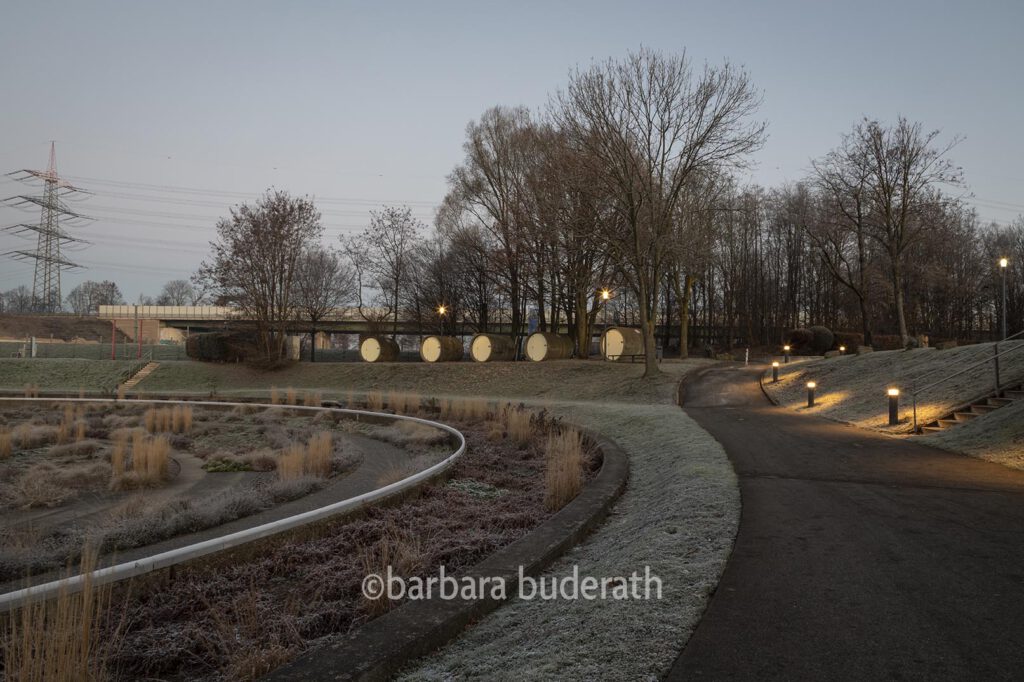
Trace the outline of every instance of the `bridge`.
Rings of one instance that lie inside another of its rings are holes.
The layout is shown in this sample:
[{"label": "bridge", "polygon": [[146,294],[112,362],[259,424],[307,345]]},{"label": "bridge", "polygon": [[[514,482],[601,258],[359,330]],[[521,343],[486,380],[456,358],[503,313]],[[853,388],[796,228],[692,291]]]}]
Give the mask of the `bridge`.
[{"label": "bridge", "polygon": [[[182,341],[187,333],[231,329],[236,330],[251,327],[254,323],[239,308],[227,306],[100,305],[97,317],[109,321],[120,331],[135,342],[140,334],[144,343],[156,343],[160,341]],[[297,319],[286,322],[286,330],[292,334],[307,334],[314,331],[323,333],[424,335],[440,332],[437,322],[426,322],[399,318],[397,327],[393,319],[387,319],[386,311],[381,309],[348,307],[337,309],[313,325],[309,320]],[[478,331],[475,325],[456,320],[454,331],[456,335],[471,335]],[[488,324],[488,332],[498,334],[512,334],[510,322]],[[446,320],[445,332],[452,333],[452,321]],[[559,331],[567,334],[564,323]]]}]

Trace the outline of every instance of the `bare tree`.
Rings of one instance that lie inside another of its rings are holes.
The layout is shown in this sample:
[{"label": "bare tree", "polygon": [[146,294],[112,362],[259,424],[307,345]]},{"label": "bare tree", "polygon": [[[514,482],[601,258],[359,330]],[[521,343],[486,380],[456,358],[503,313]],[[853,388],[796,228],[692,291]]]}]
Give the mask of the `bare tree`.
[{"label": "bare tree", "polygon": [[523,108],[492,107],[485,112],[478,122],[471,122],[467,127],[467,138],[464,144],[465,161],[453,171],[448,180],[450,189],[446,202],[449,212],[466,211],[480,227],[488,232],[494,247],[492,254],[496,276],[501,277],[502,288],[508,297],[513,334],[520,334],[526,304],[527,248],[530,215],[528,178],[536,158],[534,151],[535,134],[529,112]]},{"label": "bare tree", "polygon": [[32,308],[32,291],[25,285],[21,285],[7,291],[3,294],[4,306],[4,312],[9,313],[24,313],[31,312]]},{"label": "bare tree", "polygon": [[167,306],[184,306],[193,304],[196,296],[196,291],[192,284],[187,280],[181,279],[166,282],[156,300],[156,305]]},{"label": "bare tree", "polygon": [[686,55],[671,56],[644,49],[620,62],[610,61],[573,74],[566,92],[558,94],[551,111],[562,129],[588,153],[583,157],[590,160],[598,189],[614,199],[618,220],[611,223],[616,226],[603,236],[614,259],[623,265],[623,274],[638,299],[645,351],[645,376],[657,375],[654,323],[664,274],[672,251],[670,243],[677,208],[687,179],[697,171],[739,165],[748,153],[760,147],[764,138],[765,124],[747,121],[760,105],[761,95],[754,89],[746,72],[727,63],[720,67],[706,66],[696,73]]},{"label": "bare tree", "polygon": [[92,281],[87,281],[75,287],[67,296],[65,301],[75,314],[82,315],[96,314],[100,305],[121,305],[125,302],[117,284],[111,281],[105,280],[100,282]]},{"label": "bare tree", "polygon": [[310,323],[310,361],[315,362],[316,336],[319,323],[339,308],[348,304],[355,300],[355,290],[356,276],[353,268],[335,251],[321,248],[312,248],[304,252],[299,260],[295,277],[295,293],[296,307],[300,317]]},{"label": "bare tree", "polygon": [[283,354],[288,322],[295,317],[295,280],[301,255],[319,242],[323,232],[320,215],[309,198],[301,197],[294,198],[284,191],[268,191],[254,206],[244,205],[231,209],[231,217],[220,220],[217,225],[217,240],[211,243],[212,255],[202,265],[196,277],[208,283],[221,299],[234,301],[244,315],[255,321],[259,348],[266,362],[273,364],[280,361]]},{"label": "bare tree", "polygon": [[[360,313],[367,321],[378,322],[389,316],[393,324],[392,333],[398,333],[401,290],[410,266],[410,256],[426,225],[413,217],[410,207],[385,207],[380,211],[371,211],[370,225],[360,235],[348,238],[342,238],[343,248],[354,266],[357,281],[358,305]],[[371,299],[378,310],[367,310],[364,289],[371,289],[375,294]]]},{"label": "bare tree", "polygon": [[867,187],[871,203],[869,233],[885,250],[889,258],[890,275],[899,335],[904,345],[910,341],[905,306],[905,284],[903,272],[907,251],[927,232],[929,212],[943,200],[937,184],[961,184],[962,171],[946,158],[947,153],[960,141],[958,137],[941,147],[936,144],[940,131],[924,132],[921,124],[899,117],[895,126],[885,127],[877,121],[865,120],[853,127],[848,143],[864,155],[869,171]]}]

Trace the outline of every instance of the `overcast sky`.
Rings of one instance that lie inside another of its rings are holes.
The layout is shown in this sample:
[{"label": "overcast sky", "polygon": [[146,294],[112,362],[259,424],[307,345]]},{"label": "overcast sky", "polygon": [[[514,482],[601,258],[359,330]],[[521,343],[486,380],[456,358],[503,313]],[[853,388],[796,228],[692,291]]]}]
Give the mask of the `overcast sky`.
[{"label": "overcast sky", "polygon": [[[461,157],[466,124],[495,103],[541,108],[574,66],[624,55],[642,45],[669,52],[686,51],[696,62],[729,60],[745,66],[765,96],[761,113],[771,136],[748,180],[770,186],[804,177],[810,158],[822,155],[863,115],[891,122],[900,114],[965,140],[954,150],[982,218],[1007,223],[1024,211],[1024,40],[1024,4],[1021,0],[784,2],[710,0],[705,2],[288,2],[33,2],[7,3],[0,26],[0,171],[45,167],[50,140],[56,140],[59,171],[96,194],[78,207],[98,220],[76,232],[94,245],[70,256],[90,269],[64,275],[64,294],[83,279],[115,279],[130,302],[143,293],[154,295],[168,278],[187,277],[201,261],[218,215],[271,186],[317,197],[330,239],[365,228],[369,209],[384,203],[406,203],[428,224],[445,191],[445,177]],[[0,290],[31,283],[31,265],[0,259]],[[0,208],[0,226],[39,217]],[[34,245],[0,233],[0,251]],[[24,190],[2,178],[0,199]]]}]

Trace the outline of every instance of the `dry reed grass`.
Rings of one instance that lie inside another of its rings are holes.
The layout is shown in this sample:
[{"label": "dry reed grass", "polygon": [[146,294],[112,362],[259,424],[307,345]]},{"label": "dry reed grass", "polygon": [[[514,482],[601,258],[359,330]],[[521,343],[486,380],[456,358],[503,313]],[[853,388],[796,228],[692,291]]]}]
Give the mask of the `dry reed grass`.
[{"label": "dry reed grass", "polygon": [[291,387],[286,388],[286,401],[288,405],[293,406],[298,405],[297,396],[297,391]]},{"label": "dry reed grass", "polygon": [[170,444],[165,436],[150,436],[141,431],[131,433],[131,444],[129,450],[127,440],[122,434],[116,438],[111,453],[111,470],[110,489],[115,490],[123,490],[137,487],[156,486],[167,480],[169,476]]},{"label": "dry reed grass", "polygon": [[96,568],[96,552],[88,548],[83,554],[80,569],[85,578],[80,592],[63,591],[56,598],[27,605],[3,617],[2,634],[3,673],[5,680],[24,682],[77,682],[81,680],[105,680],[112,677],[106,663],[121,638],[126,620],[122,612],[119,624],[114,622],[111,606],[111,588],[95,588],[90,574]]},{"label": "dry reed grass", "polygon": [[[392,574],[404,577],[411,577],[422,571],[425,566],[427,555],[423,547],[421,537],[410,530],[401,529],[391,521],[384,529],[379,540],[375,544],[357,547],[357,556],[364,575],[374,574],[384,576],[390,567]],[[389,600],[386,594],[379,599],[373,600],[362,597],[363,609],[376,616],[389,610],[397,604]]]},{"label": "dry reed grass", "polygon": [[310,391],[304,392],[303,401],[303,405],[309,407],[321,407],[323,400],[321,392]]},{"label": "dry reed grass", "polygon": [[24,384],[24,397],[29,398],[38,398],[40,395],[40,390],[38,384]]},{"label": "dry reed grass", "polygon": [[280,404],[280,395],[278,390],[276,386],[272,386],[270,390],[270,402],[272,405],[276,405]]},{"label": "dry reed grass", "polygon": [[515,406],[507,404],[501,409],[500,420],[503,424],[505,432],[510,440],[519,445],[524,445],[532,439],[534,433],[533,418],[533,413],[521,406]]},{"label": "dry reed grass", "polygon": [[578,494],[583,484],[584,451],[582,434],[570,427],[551,432],[548,437],[546,449],[545,492],[545,506],[550,511],[556,511],[564,506]]},{"label": "dry reed grass", "polygon": [[278,458],[276,466],[279,480],[293,480],[306,476],[315,476],[323,478],[330,476],[332,470],[333,438],[331,431],[322,431],[313,435],[307,444],[294,444],[284,449]]},{"label": "dry reed grass", "polygon": [[13,440],[11,431],[5,427],[0,427],[0,459],[4,459],[10,457],[13,451]]},{"label": "dry reed grass", "polygon": [[378,391],[373,391],[366,394],[366,405],[369,410],[374,411],[383,411],[385,404],[385,400],[383,394]]},{"label": "dry reed grass", "polygon": [[150,433],[186,433],[191,431],[193,422],[193,408],[189,405],[177,405],[173,407],[148,408],[144,414],[144,423],[146,431]]}]

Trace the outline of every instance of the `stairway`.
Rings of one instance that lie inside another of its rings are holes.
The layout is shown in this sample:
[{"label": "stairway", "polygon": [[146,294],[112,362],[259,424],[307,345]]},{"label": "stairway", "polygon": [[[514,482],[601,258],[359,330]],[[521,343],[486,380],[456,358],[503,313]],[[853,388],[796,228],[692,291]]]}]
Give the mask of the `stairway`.
[{"label": "stairway", "polygon": [[142,368],[121,385],[120,389],[127,390],[134,387],[159,367],[159,363],[155,362],[149,362]]},{"label": "stairway", "polygon": [[1017,400],[1024,400],[1024,383],[1015,387],[1003,390],[1001,395],[994,395],[964,406],[941,418],[928,423],[921,427],[921,432],[926,433],[942,431],[975,419],[1000,408],[1013,403]]}]

